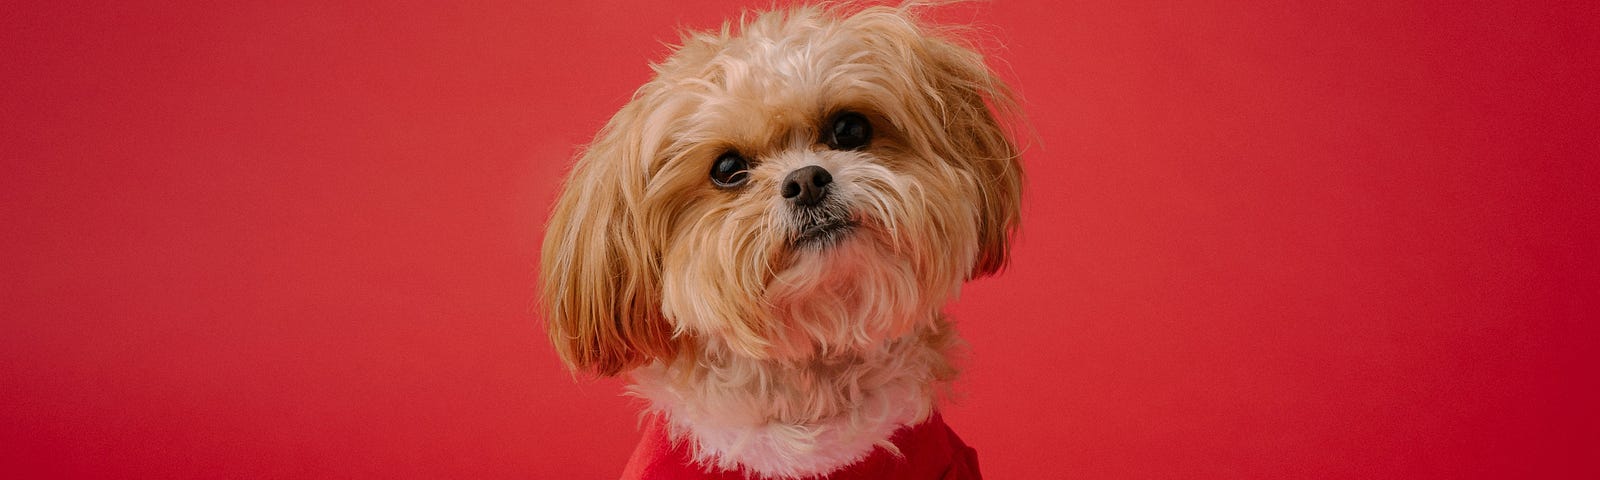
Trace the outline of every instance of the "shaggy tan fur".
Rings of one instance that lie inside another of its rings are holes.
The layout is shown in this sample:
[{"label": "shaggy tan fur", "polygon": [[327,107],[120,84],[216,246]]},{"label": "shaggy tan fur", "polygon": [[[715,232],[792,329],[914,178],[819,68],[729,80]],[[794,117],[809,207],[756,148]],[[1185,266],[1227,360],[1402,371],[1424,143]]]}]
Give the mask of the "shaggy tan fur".
[{"label": "shaggy tan fur", "polygon": [[[898,428],[927,418],[941,386],[955,376],[950,358],[958,341],[939,311],[966,279],[995,272],[1006,262],[1008,239],[1017,222],[1022,178],[1016,151],[994,111],[1006,112],[1010,97],[976,53],[917,20],[915,7],[805,7],[761,14],[718,32],[691,33],[578,159],[551,218],[543,250],[543,296],[552,342],[571,367],[604,375],[633,372],[636,392],[669,416],[674,432],[693,440],[700,461],[777,477],[799,477],[827,473],[864,457]],[[834,178],[824,207],[846,212],[857,227],[839,242],[822,245],[796,243],[802,215],[779,194],[786,175],[805,166],[821,166]],[[821,139],[839,112],[854,112],[868,119],[875,133],[869,146],[857,150],[830,149]],[[706,176],[716,159],[729,151],[749,159],[748,182],[736,188],[717,187]]]}]

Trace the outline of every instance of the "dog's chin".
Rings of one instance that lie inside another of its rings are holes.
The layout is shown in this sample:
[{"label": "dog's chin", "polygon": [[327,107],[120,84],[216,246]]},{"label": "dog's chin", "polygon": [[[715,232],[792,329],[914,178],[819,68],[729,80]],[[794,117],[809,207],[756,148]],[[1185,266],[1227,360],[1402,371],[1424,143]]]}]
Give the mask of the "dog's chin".
[{"label": "dog's chin", "polygon": [[786,268],[780,269],[779,283],[792,287],[810,285],[790,291],[791,299],[805,299],[814,300],[816,296],[834,296],[840,294],[824,286],[853,282],[859,273],[883,261],[874,230],[853,219],[839,218],[809,224],[792,234],[786,247],[788,260]]},{"label": "dog's chin", "polygon": [[852,237],[856,232],[858,225],[856,221],[846,218],[837,218],[819,221],[806,226],[797,233],[792,242],[793,248],[800,250],[810,249],[815,250],[825,249],[836,246]]}]

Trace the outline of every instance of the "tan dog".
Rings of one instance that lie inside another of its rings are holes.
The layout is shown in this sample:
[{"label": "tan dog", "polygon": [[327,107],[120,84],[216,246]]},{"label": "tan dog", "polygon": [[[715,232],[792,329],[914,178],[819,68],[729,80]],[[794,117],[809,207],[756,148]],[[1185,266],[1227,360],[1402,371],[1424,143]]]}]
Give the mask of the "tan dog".
[{"label": "tan dog", "polygon": [[866,458],[877,446],[896,451],[889,439],[896,430],[929,420],[941,389],[956,375],[951,359],[958,340],[940,310],[966,279],[994,273],[1006,263],[1008,239],[1017,222],[1022,174],[1018,154],[994,112],[1007,112],[1008,95],[978,54],[916,20],[913,7],[803,8],[760,14],[734,29],[690,34],[578,159],[551,218],[543,249],[543,295],[552,342],[572,368],[608,375],[631,373],[634,391],[664,417],[673,438],[688,440],[696,462],[771,477],[797,478],[831,473]]}]

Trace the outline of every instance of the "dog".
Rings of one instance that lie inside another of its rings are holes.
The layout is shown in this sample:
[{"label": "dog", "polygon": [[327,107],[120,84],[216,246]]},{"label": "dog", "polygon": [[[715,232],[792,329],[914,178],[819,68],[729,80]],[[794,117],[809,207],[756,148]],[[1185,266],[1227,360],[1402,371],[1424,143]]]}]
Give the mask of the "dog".
[{"label": "dog", "polygon": [[954,377],[961,343],[941,309],[966,281],[1002,270],[1019,216],[1023,169],[1011,130],[1015,107],[1008,89],[960,37],[923,21],[920,5],[863,6],[795,7],[753,14],[713,32],[690,32],[578,157],[550,217],[542,251],[542,297],[551,342],[573,371],[631,378],[630,392],[648,401],[646,435],[630,461],[624,478],[977,478],[976,456],[940,419],[935,408]]}]

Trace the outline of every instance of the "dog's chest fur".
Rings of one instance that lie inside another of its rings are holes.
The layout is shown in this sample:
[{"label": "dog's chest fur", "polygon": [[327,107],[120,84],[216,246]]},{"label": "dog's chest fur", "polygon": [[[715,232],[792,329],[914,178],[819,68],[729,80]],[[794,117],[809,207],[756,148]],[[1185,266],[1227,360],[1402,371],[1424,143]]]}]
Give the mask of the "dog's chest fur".
[{"label": "dog's chest fur", "polygon": [[895,452],[890,436],[900,427],[917,424],[928,418],[941,388],[955,375],[949,361],[955,339],[942,319],[924,330],[887,343],[882,349],[798,363],[753,360],[736,355],[716,355],[717,348],[705,349],[713,355],[650,364],[635,371],[632,392],[650,401],[650,410],[666,416],[670,438],[688,441],[695,462],[728,470],[740,468],[774,478],[801,478],[826,474],[866,458],[877,446]]}]

